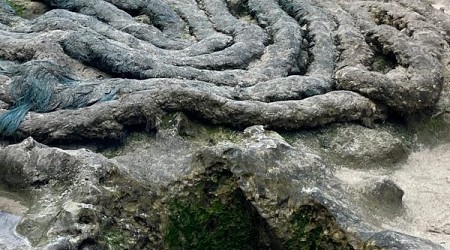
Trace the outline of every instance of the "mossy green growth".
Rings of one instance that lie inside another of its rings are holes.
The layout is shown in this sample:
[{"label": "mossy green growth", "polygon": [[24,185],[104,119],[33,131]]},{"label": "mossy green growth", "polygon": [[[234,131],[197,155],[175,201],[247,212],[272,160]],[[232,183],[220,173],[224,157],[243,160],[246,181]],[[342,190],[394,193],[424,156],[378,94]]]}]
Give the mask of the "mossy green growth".
[{"label": "mossy green growth", "polygon": [[125,178],[118,170],[114,170],[109,173],[107,177],[100,179],[101,189],[103,196],[99,201],[100,212],[99,216],[101,220],[99,224],[100,232],[98,239],[98,245],[105,248],[95,248],[98,249],[108,249],[112,250],[119,249],[162,249],[162,244],[159,238],[160,232],[157,225],[159,225],[160,210],[156,210],[152,205],[155,204],[156,198],[147,186],[144,186],[139,182],[131,178]]},{"label": "mossy green growth", "polygon": [[295,213],[291,217],[290,223],[294,231],[292,236],[285,244],[287,249],[297,250],[330,249],[341,250],[354,249],[349,243],[343,231],[339,229],[334,219],[323,206],[317,205],[304,205]]},{"label": "mossy green growth", "polygon": [[102,237],[103,237],[105,243],[109,248],[111,250],[119,250],[124,249],[125,238],[123,234],[121,232],[112,230],[104,233]]},{"label": "mossy green growth", "polygon": [[236,249],[271,249],[271,238],[270,233],[264,231],[267,227],[259,216],[255,209],[245,198],[243,193],[228,174],[211,177],[207,180],[198,182],[190,191],[192,191],[188,197],[180,198],[175,198],[169,205],[169,211],[167,228],[165,236],[165,244],[168,249],[225,249],[229,250]]},{"label": "mossy green growth", "polygon": [[168,113],[164,115],[161,117],[160,128],[165,129],[167,129],[171,128],[175,125],[178,114],[180,114],[181,113],[174,112],[172,113]]},{"label": "mossy green growth", "polygon": [[218,126],[209,126],[205,125],[200,127],[198,132],[200,133],[195,137],[192,139],[202,142],[212,143],[215,144],[221,141],[227,140],[232,142],[236,142],[240,140],[242,138],[242,134],[236,131],[226,128]]},{"label": "mossy green growth", "polygon": [[219,200],[214,200],[205,207],[198,206],[199,204],[174,203],[172,208],[176,212],[170,216],[170,222],[166,239],[169,249],[257,249],[252,247],[251,236],[249,230],[252,226],[248,218],[244,211],[238,207],[231,207],[224,204]]},{"label": "mossy green growth", "polygon": [[18,15],[23,17],[25,13],[26,9],[23,5],[13,0],[6,0],[6,1],[11,7],[15,12]]},{"label": "mossy green growth", "polygon": [[299,131],[291,132],[280,132],[280,134],[287,142],[291,144],[295,144],[296,142],[300,141],[304,143],[311,148],[318,149],[319,146],[324,148],[328,148],[331,140],[337,133],[338,129],[342,124],[332,124],[314,129],[307,129]]}]

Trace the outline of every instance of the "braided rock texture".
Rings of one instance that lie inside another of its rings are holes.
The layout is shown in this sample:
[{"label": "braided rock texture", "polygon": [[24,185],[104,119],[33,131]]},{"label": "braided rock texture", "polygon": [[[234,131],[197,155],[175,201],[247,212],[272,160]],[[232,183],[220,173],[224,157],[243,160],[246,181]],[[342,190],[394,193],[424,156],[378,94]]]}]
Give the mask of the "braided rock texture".
[{"label": "braided rock texture", "polygon": [[[426,114],[438,104],[438,112],[445,113],[449,98],[450,16],[427,1],[395,0],[352,1],[348,0],[0,0],[0,159],[0,199],[4,189],[30,200],[29,209],[19,224],[8,224],[26,238],[15,246],[7,246],[0,240],[0,248],[51,249],[443,249],[442,245],[389,229],[372,221],[365,213],[376,216],[387,207],[392,218],[405,212],[401,197],[406,193],[390,179],[370,183],[357,198],[336,175],[331,151],[343,158],[347,152],[352,162],[361,167],[369,160],[378,165],[384,160],[392,166],[407,155],[406,140],[379,129],[384,121]],[[311,144],[300,136],[312,131]],[[23,3],[40,7],[31,11]],[[137,148],[131,146],[137,133]],[[315,144],[325,151],[311,150]]]},{"label": "braided rock texture", "polygon": [[408,115],[434,106],[438,100],[443,80],[442,54],[449,48],[450,17],[426,3],[401,0],[393,1],[269,0],[182,0],[108,0],[72,0],[68,1],[46,0],[48,11],[33,19],[21,18],[6,1],[2,0],[0,6],[0,66],[1,100],[5,108],[0,117],[0,132],[4,135],[14,135],[23,138],[30,135],[48,142],[88,138],[119,139],[129,126],[144,125],[151,128],[163,112],[182,111],[216,124],[225,124],[239,129],[258,123],[277,130],[294,130],[338,122],[356,122],[370,125],[375,121],[384,120],[389,113]]}]

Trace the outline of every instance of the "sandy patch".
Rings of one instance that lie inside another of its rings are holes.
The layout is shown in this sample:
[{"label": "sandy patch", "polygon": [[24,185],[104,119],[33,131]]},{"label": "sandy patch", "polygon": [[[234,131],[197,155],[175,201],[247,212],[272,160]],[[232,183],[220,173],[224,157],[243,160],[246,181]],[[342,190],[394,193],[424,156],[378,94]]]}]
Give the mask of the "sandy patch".
[{"label": "sandy patch", "polygon": [[[404,211],[393,217],[380,215],[374,215],[366,221],[372,221],[381,229],[389,229],[424,238],[439,244],[447,249],[450,249],[450,144],[445,144],[432,149],[424,149],[413,153],[409,156],[407,161],[394,171],[389,171],[385,169],[367,171],[343,168],[337,172],[337,177],[345,183],[350,191],[355,194],[355,190],[360,190],[366,185],[367,181],[382,176],[387,176],[395,182],[405,193],[403,199]],[[373,221],[375,219],[379,221]]]}]

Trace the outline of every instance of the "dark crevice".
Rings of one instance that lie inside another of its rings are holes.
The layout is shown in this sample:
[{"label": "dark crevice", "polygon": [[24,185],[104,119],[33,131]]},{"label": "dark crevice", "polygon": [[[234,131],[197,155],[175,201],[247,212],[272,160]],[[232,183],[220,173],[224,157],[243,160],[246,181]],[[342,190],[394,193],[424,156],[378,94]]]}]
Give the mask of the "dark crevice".
[{"label": "dark crevice", "polygon": [[91,216],[89,215],[82,215],[78,220],[79,223],[82,224],[89,224],[93,222],[94,221],[96,220]]},{"label": "dark crevice", "polygon": [[238,1],[225,1],[227,2],[227,6],[230,11],[230,13],[237,17],[250,16],[254,17],[254,15],[251,15],[251,14],[248,7],[248,0],[242,0]]},{"label": "dark crevice", "polygon": [[[191,195],[187,197],[176,197],[169,205],[168,225],[165,239],[168,249],[282,249],[280,241],[265,220],[259,214],[257,210],[246,198],[245,194],[237,185],[235,176],[229,170],[225,169],[224,163],[216,162],[207,171],[188,191]],[[193,232],[192,228],[198,229]]]},{"label": "dark crevice", "polygon": [[385,74],[389,72],[390,70],[394,69],[398,66],[398,62],[397,61],[394,53],[390,52],[386,54],[376,51],[374,55],[373,60],[371,67],[371,70],[380,72],[381,73]]},{"label": "dark crevice", "polygon": [[397,29],[397,30],[402,32],[407,31],[403,33],[410,37],[414,35],[414,31],[408,28],[408,23],[401,17],[394,18],[393,16],[389,14],[387,10],[379,9],[371,9],[370,12],[373,15],[374,21],[377,25],[388,25]]},{"label": "dark crevice", "polygon": [[31,186],[35,189],[39,189],[43,186],[47,185],[49,182],[49,180],[47,179],[43,179],[45,180],[41,180],[33,181],[35,182],[31,183]]},{"label": "dark crevice", "polygon": [[123,7],[115,6],[118,8],[124,11],[133,17],[135,17],[139,16],[144,15],[144,10],[143,12],[142,8],[128,8],[124,9]]},{"label": "dark crevice", "polygon": [[396,55],[390,50],[386,50],[384,46],[378,41],[376,39],[372,39],[371,40],[370,35],[366,37],[366,41],[371,48],[373,52],[372,62],[371,63],[370,68],[371,70],[379,72],[385,74],[399,66],[399,64],[396,58]]},{"label": "dark crevice", "polygon": [[237,18],[238,19],[246,22],[249,23],[249,22],[254,23],[258,23],[257,18],[255,13],[249,9],[248,2],[248,0],[241,0],[239,1],[225,1],[227,2],[227,6],[231,14]]},{"label": "dark crevice", "polygon": [[[66,138],[60,141],[59,140],[55,140],[46,143],[45,139],[47,138],[43,137],[35,136],[34,139],[41,142],[45,143],[49,146],[53,147],[57,147],[65,150],[69,150],[81,148],[86,148],[99,153],[103,152],[109,149],[116,149],[122,147],[126,141],[129,135],[136,133],[146,133],[153,137],[156,133],[156,128],[148,128],[148,125],[144,123],[138,123],[140,124],[125,125],[123,130],[118,138],[101,139],[97,139],[87,138],[81,136],[70,138]],[[17,143],[26,138],[28,136],[24,135],[21,137],[14,136],[4,137],[3,136],[2,140],[12,143]]]},{"label": "dark crevice", "polygon": [[143,14],[143,10],[142,12],[143,7],[141,5],[131,4],[126,4],[126,1],[110,0],[103,0],[113,5],[118,9],[123,11],[127,13],[133,17],[135,17]]},{"label": "dark crevice", "polygon": [[20,143],[21,142],[29,136],[15,134],[11,135],[7,135],[3,134],[0,137],[0,139],[3,143],[12,144]]},{"label": "dark crevice", "polygon": [[314,54],[312,53],[312,49],[314,45],[314,36],[310,32],[309,28],[310,22],[304,17],[308,12],[299,5],[289,4],[288,1],[281,1],[280,6],[286,12],[293,18],[297,21],[299,26],[302,28],[303,34],[303,41],[298,41],[302,43],[302,49],[297,59],[297,68],[298,72],[291,72],[290,75],[303,75],[307,74],[309,67],[314,60]]},{"label": "dark crevice", "polygon": [[299,75],[306,75],[310,66],[314,61],[314,54],[312,53],[312,49],[314,46],[314,38],[309,31],[308,27],[309,25],[306,21],[305,23],[300,26],[305,27],[304,30],[304,34],[303,47],[304,45],[301,55],[303,55],[299,57],[297,61],[298,61]]},{"label": "dark crevice", "polygon": [[88,239],[83,240],[78,248],[78,250],[106,250],[107,248],[100,246],[95,239],[91,238],[86,238]]}]

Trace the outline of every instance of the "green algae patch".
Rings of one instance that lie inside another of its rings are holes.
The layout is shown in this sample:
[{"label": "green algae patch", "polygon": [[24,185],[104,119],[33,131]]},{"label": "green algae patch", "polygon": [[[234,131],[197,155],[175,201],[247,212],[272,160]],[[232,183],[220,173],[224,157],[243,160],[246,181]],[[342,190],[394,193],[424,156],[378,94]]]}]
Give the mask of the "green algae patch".
[{"label": "green algae patch", "polygon": [[291,217],[290,224],[294,232],[291,238],[285,242],[286,249],[305,250],[315,249],[346,250],[354,249],[354,247],[349,244],[349,240],[344,231],[341,230],[337,224],[333,216],[329,213],[325,207],[317,204],[302,205]]},{"label": "green algae patch", "polygon": [[364,248],[364,243],[345,232],[340,228],[335,219],[324,206],[314,203],[308,203],[299,207],[290,218],[288,225],[290,234],[276,235],[275,231],[270,227],[266,221],[246,198],[243,192],[237,185],[235,177],[227,170],[202,178],[186,190],[181,191],[185,195],[172,198],[167,204],[168,210],[164,233],[164,244],[166,249],[294,249],[299,250],[322,249],[340,250],[361,249],[378,249],[376,248]]},{"label": "green algae patch", "polygon": [[242,190],[237,187],[237,183],[231,173],[224,171],[200,181],[192,187],[187,197],[178,197],[173,199],[169,204],[169,210],[167,226],[165,237],[165,245],[169,249],[278,249],[276,240],[265,221],[259,215],[256,210],[246,199]]},{"label": "green algae patch", "polygon": [[6,3],[11,6],[11,7],[17,15],[23,18],[26,18],[31,19],[39,16],[50,10],[49,6],[46,3],[38,1],[28,0],[6,0]]},{"label": "green algae patch", "polygon": [[126,239],[122,233],[118,231],[111,230],[105,232],[102,237],[103,237],[106,244],[111,250],[119,250],[124,249]]},{"label": "green algae patch", "polygon": [[169,220],[168,232],[166,236],[166,241],[169,249],[222,249],[252,249],[256,249],[253,240],[252,226],[250,216],[246,211],[237,204],[225,204],[217,198],[208,204],[202,206],[201,204],[190,204],[179,202],[172,204],[172,213]]},{"label": "green algae patch", "polygon": [[11,0],[6,0],[6,1],[11,7],[15,12],[18,15],[23,17],[25,13],[26,9],[26,7],[19,2]]},{"label": "green algae patch", "polygon": [[242,134],[240,132],[236,131],[226,128],[222,127],[204,126],[199,130],[199,135],[198,139],[203,140],[201,141],[216,144],[221,141],[227,140],[232,142],[236,142],[240,140],[242,138]]}]

